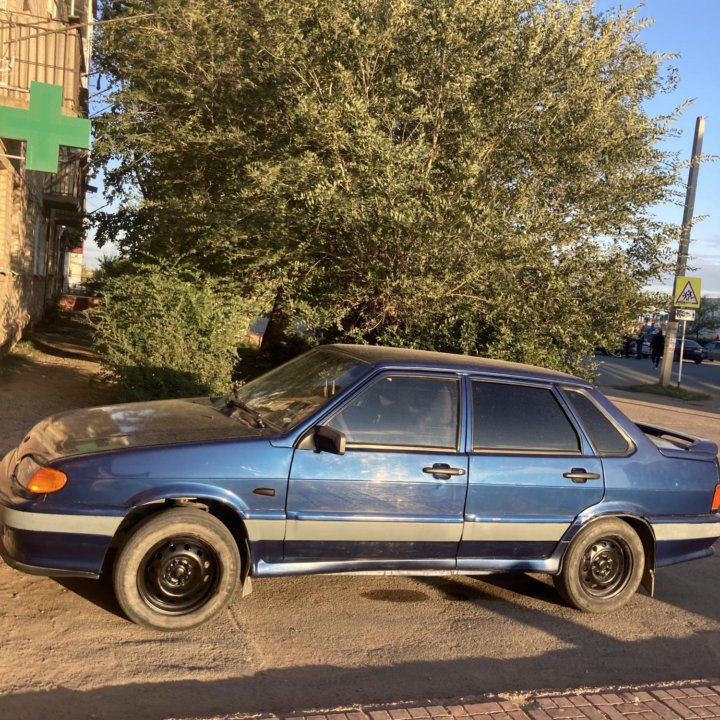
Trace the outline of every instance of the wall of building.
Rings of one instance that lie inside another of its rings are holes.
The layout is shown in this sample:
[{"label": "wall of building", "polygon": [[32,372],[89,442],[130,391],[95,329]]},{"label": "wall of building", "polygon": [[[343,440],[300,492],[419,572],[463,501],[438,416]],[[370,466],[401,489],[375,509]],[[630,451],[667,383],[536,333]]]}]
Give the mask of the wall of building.
[{"label": "wall of building", "polygon": [[[47,305],[53,302],[59,291],[55,276],[57,269],[53,264],[58,239],[43,212],[42,198],[43,186],[42,173],[26,173],[18,169],[4,157],[0,157],[0,355],[5,353],[19,340],[26,328],[41,318]],[[4,145],[0,144],[0,153]]]},{"label": "wall of building", "polygon": [[[0,138],[0,356],[6,353],[34,323],[40,320],[48,307],[54,305],[63,289],[66,267],[66,251],[78,245],[77,234],[71,239],[70,227],[79,227],[84,209],[87,152],[62,149],[58,173],[53,174],[26,170],[23,162],[24,143]],[[91,17],[91,0],[0,0],[0,106],[29,107],[29,89],[32,79],[63,86],[63,112],[68,115],[85,115],[87,111],[87,79],[88,56],[85,52],[89,29],[66,21],[71,10],[83,18]],[[37,36],[38,17],[46,33]]]}]

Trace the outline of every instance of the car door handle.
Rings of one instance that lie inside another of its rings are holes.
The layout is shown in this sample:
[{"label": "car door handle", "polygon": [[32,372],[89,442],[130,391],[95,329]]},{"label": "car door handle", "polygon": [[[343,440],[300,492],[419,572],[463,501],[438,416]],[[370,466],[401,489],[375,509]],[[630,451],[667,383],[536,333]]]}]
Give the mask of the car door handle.
[{"label": "car door handle", "polygon": [[584,483],[588,480],[598,479],[601,477],[600,474],[588,472],[583,468],[572,468],[570,472],[564,473],[563,477],[570,479],[576,483]]},{"label": "car door handle", "polygon": [[432,474],[436,479],[446,479],[451,476],[461,476],[466,474],[465,469],[459,468],[455,468],[443,463],[437,463],[430,467],[425,467],[422,469],[424,473]]}]

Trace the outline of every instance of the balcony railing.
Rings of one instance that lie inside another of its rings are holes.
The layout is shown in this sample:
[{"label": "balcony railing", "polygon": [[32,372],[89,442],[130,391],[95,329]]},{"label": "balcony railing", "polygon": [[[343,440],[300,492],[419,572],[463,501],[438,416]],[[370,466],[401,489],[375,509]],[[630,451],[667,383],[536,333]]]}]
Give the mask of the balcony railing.
[{"label": "balcony railing", "polygon": [[49,207],[72,209],[79,211],[83,209],[85,190],[85,185],[87,177],[88,153],[80,150],[72,150],[62,147],[61,151],[60,160],[57,173],[47,174],[44,187],[44,196],[45,204]]},{"label": "balcony railing", "polygon": [[55,20],[38,18],[27,14],[0,11],[0,102],[26,108],[29,102],[30,82],[37,81],[63,86],[63,110],[69,114],[81,114],[85,109],[86,99],[82,80],[84,67],[81,35],[77,26]]}]

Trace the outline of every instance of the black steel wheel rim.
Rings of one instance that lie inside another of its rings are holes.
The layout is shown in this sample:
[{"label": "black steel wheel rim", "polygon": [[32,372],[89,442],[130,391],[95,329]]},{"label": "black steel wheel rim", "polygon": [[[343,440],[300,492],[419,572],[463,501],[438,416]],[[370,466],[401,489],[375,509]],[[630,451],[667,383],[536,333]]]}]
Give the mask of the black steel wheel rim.
[{"label": "black steel wheel rim", "polygon": [[583,555],[579,570],[580,581],[585,592],[597,598],[612,598],[622,591],[628,581],[633,569],[633,559],[631,551],[625,541],[617,537],[602,537],[587,546]]},{"label": "black steel wheel rim", "polygon": [[221,572],[218,556],[211,546],[197,538],[183,535],[169,538],[158,543],[145,555],[138,570],[137,581],[140,594],[146,603],[152,607],[167,614],[182,615],[190,613],[203,606],[215,593]]}]

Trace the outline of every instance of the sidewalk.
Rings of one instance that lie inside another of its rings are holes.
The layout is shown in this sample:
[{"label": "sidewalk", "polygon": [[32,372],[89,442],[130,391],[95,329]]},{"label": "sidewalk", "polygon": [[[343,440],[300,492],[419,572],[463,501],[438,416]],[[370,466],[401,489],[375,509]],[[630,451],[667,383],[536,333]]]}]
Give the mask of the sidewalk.
[{"label": "sidewalk", "polygon": [[720,685],[715,681],[698,681],[688,683],[655,687],[569,691],[563,694],[534,694],[526,696],[489,696],[448,704],[430,704],[361,705],[350,708],[340,708],[303,714],[271,715],[248,715],[236,714],[216,717],[212,720],[320,720],[420,720],[428,718],[435,720],[691,720],[698,718],[720,718]]},{"label": "sidewalk", "polygon": [[75,312],[58,311],[57,315],[42,321],[31,330],[30,337],[35,347],[47,354],[59,357],[91,361],[97,361],[98,357],[94,351],[92,343],[92,330],[79,313]]}]

